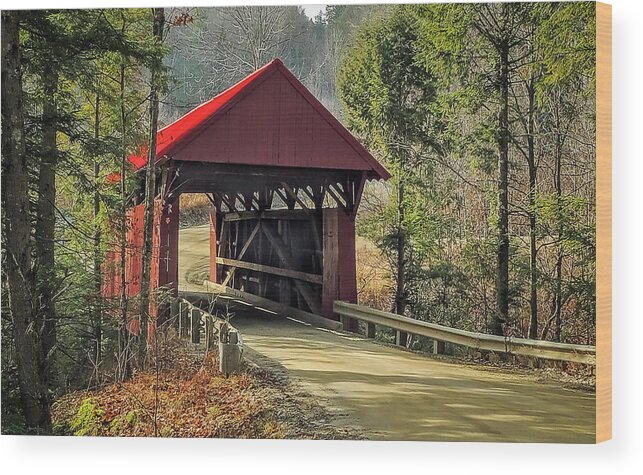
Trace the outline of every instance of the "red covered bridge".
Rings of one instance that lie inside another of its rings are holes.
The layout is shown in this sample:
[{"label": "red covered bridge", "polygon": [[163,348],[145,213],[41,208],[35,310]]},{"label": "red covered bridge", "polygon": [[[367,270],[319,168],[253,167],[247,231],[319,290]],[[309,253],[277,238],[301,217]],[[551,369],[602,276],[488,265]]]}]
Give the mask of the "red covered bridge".
[{"label": "red covered bridge", "polygon": [[[391,176],[378,162],[323,106],[279,60],[275,59],[240,82],[158,132],[156,166],[157,171],[152,264],[152,288],[165,288],[176,295],[178,288],[178,264],[179,196],[183,193],[206,193],[214,207],[210,215],[210,279],[216,289],[235,292],[239,297],[252,296],[269,300],[286,308],[336,319],[332,311],[333,300],[356,301],[355,249],[355,217],[365,182],[372,179],[387,179]],[[129,210],[126,285],[128,297],[140,293],[143,204],[137,204]],[[120,292],[119,254],[112,252],[105,268],[104,297],[117,297]],[[144,155],[130,159],[136,168],[142,169],[146,160]]]}]

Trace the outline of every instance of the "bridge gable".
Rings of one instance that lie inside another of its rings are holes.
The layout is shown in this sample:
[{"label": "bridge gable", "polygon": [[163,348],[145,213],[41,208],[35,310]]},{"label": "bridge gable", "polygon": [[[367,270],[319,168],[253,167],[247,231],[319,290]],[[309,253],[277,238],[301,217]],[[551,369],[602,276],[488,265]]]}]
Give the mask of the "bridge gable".
[{"label": "bridge gable", "polygon": [[159,132],[159,138],[164,144],[159,150],[159,158],[169,158],[174,160],[226,164],[365,171],[370,179],[388,178],[389,174],[377,161],[278,60],[274,60],[263,68],[232,88],[206,103]]}]

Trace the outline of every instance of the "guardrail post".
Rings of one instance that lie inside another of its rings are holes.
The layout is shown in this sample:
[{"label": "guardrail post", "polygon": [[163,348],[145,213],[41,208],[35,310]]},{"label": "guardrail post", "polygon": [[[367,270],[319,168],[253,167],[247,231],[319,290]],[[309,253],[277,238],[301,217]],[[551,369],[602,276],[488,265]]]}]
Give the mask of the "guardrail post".
[{"label": "guardrail post", "polygon": [[200,328],[201,312],[198,308],[193,308],[191,312],[191,341],[196,344],[200,343]]},{"label": "guardrail post", "polygon": [[406,347],[407,345],[408,340],[408,336],[409,336],[407,332],[405,332],[397,330],[396,333],[396,338],[395,343],[396,345]]},{"label": "guardrail post", "polygon": [[368,322],[366,322],[366,337],[370,339],[374,339],[376,335],[375,328],[375,324]]},{"label": "guardrail post", "polygon": [[444,354],[445,352],[445,342],[436,340],[433,340],[433,354]]},{"label": "guardrail post", "polygon": [[[227,335],[219,341],[219,369],[226,377],[231,374],[238,372],[240,367],[242,354],[239,344],[239,335],[236,330],[234,331],[227,331]],[[222,330],[226,331],[226,329],[222,326]]]}]

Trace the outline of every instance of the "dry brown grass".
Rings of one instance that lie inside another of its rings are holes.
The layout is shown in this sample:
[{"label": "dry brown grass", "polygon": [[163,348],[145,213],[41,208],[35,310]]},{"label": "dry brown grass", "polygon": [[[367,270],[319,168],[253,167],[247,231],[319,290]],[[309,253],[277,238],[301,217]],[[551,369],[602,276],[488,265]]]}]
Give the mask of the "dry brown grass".
[{"label": "dry brown grass", "polygon": [[392,297],[394,290],[394,282],[388,267],[386,259],[379,249],[370,241],[364,238],[358,236],[356,242],[356,268],[357,280],[358,300],[360,304],[373,308],[387,311],[391,309]]},{"label": "dry brown grass", "polygon": [[209,221],[209,212],[213,209],[212,205],[204,193],[188,193],[180,195],[180,227],[186,227],[207,224]]},{"label": "dry brown grass", "polygon": [[180,206],[181,210],[188,210],[196,208],[206,207],[208,208],[212,206],[205,194],[201,193],[187,193],[180,196]]}]

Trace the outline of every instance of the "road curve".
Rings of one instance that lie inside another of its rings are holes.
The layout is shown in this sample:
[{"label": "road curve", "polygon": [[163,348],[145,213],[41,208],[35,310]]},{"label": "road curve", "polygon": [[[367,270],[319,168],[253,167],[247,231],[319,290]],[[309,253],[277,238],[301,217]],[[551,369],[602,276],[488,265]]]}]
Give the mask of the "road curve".
[{"label": "road curve", "polygon": [[[595,441],[595,395],[585,391],[566,389],[554,384],[538,382],[529,372],[510,372],[499,369],[442,360],[378,344],[357,336],[316,328],[238,303],[232,307],[235,315],[233,324],[241,331],[251,359],[285,372],[330,409],[345,415],[345,422],[360,425],[368,438],[392,440],[473,441],[586,443]],[[185,279],[206,271],[208,258],[207,225],[181,230],[180,239],[180,278],[185,289]]]}]

